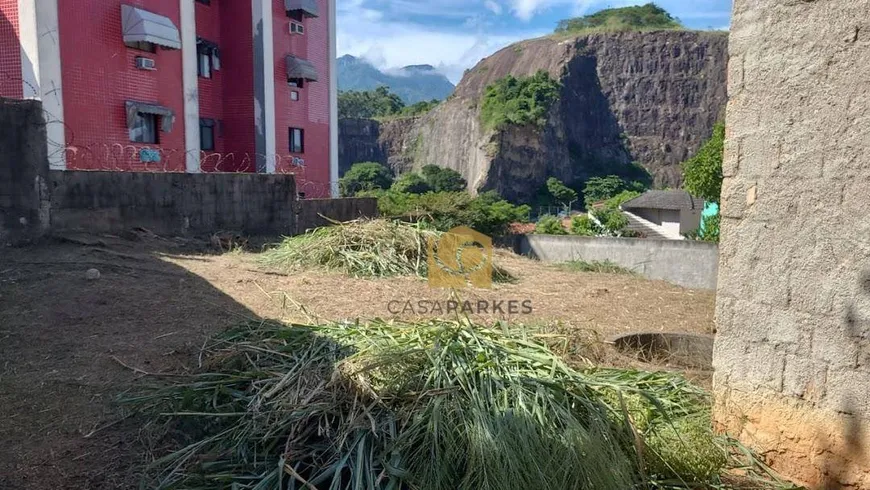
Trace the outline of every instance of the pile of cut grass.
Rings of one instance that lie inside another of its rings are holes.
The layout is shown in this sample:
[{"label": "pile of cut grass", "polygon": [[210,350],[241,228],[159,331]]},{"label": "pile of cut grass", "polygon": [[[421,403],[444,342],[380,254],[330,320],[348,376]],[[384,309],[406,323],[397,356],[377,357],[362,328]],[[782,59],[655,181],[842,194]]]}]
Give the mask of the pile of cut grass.
[{"label": "pile of cut grass", "polygon": [[592,261],[574,260],[559,264],[559,267],[574,272],[590,272],[597,273],[620,274],[632,275],[636,273],[614,263],[608,260],[602,261]]},{"label": "pile of cut grass", "polygon": [[[297,268],[320,268],[344,273],[354,277],[372,278],[376,277],[415,276],[426,277],[428,272],[427,252],[429,240],[439,240],[444,233],[429,228],[420,223],[408,223],[396,220],[375,219],[352,221],[315,229],[303,235],[285,238],[283,242],[261,254],[261,261],[264,265],[286,270]],[[510,282],[515,279],[509,272],[493,263],[493,279],[498,282]]]},{"label": "pile of cut grass", "polygon": [[[289,326],[275,323],[247,323],[215,337],[207,347],[203,371],[124,400],[163,428],[175,449],[153,462],[142,485],[148,488],[222,489],[485,490],[527,490],[531,488],[621,490],[648,485],[698,488],[720,483],[717,476],[729,457],[724,447],[706,428],[693,423],[708,410],[707,395],[676,374],[610,369],[573,370],[536,338],[501,324],[487,329],[464,322],[396,323],[376,322]],[[681,437],[681,423],[693,424],[693,438]]]}]

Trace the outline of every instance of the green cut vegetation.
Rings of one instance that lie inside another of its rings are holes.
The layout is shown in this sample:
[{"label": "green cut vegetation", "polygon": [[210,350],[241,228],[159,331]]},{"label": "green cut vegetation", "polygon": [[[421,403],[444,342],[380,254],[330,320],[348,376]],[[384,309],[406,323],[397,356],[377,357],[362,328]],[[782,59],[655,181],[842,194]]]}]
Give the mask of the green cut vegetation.
[{"label": "green cut vegetation", "polygon": [[653,3],[644,5],[605,9],[589,15],[560,21],[556,30],[556,34],[579,34],[601,32],[643,31],[670,30],[679,30],[684,29],[683,25],[666,11]]},{"label": "green cut vegetation", "polygon": [[573,369],[531,332],[502,324],[486,327],[462,321],[434,321],[419,323],[369,322],[291,325],[263,322],[246,323],[213,338],[203,349],[203,367],[197,375],[179,377],[122,400],[155,427],[172,449],[149,466],[142,488],[228,489],[475,490],[682,488],[724,488],[719,476],[726,465],[746,465],[732,454],[730,440],[714,436],[709,426],[709,397],[676,373],[597,368]]},{"label": "green cut vegetation", "polygon": [[[315,229],[305,234],[286,238],[280,244],[262,253],[259,260],[262,264],[282,270],[292,270],[298,268],[317,268],[344,273],[351,276],[368,278],[402,276],[415,276],[426,277],[428,272],[428,242],[440,239],[444,234],[421,223],[413,224],[392,220],[377,219],[353,221]],[[498,282],[510,282],[514,280],[512,274],[493,263],[493,279]]]},{"label": "green cut vegetation", "polygon": [[631,270],[618,265],[608,260],[602,261],[592,261],[574,260],[559,264],[559,267],[563,269],[575,272],[586,272],[633,275],[635,273]]},{"label": "green cut vegetation", "polygon": [[480,117],[484,127],[491,130],[499,130],[512,125],[522,126],[527,125],[542,127],[546,124],[547,113],[552,105],[559,97],[561,86],[560,82],[551,78],[547,72],[540,70],[534,76],[517,78],[509,75],[488,86],[483,97]]}]

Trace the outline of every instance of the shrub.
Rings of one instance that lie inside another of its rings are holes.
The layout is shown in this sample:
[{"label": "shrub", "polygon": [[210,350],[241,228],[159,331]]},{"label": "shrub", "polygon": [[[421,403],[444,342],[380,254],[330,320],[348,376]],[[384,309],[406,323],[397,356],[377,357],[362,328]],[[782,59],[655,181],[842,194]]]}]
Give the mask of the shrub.
[{"label": "shrub", "polygon": [[342,196],[347,197],[351,197],[362,191],[370,191],[378,189],[389,189],[393,182],[393,177],[391,171],[380,163],[374,162],[355,163],[339,181],[339,185]]},{"label": "shrub", "polygon": [[568,234],[564,227],[560,218],[552,215],[545,215],[540,217],[536,225],[535,234],[561,235],[566,235]]},{"label": "shrub", "polygon": [[434,165],[425,165],[421,170],[423,177],[434,192],[457,192],[466,190],[467,186],[467,182],[462,175],[458,171],[448,168],[444,168]]},{"label": "shrub", "polygon": [[391,190],[401,193],[421,194],[432,191],[429,182],[420,175],[416,173],[408,173],[400,176],[392,185]]},{"label": "shrub", "polygon": [[428,223],[436,230],[446,231],[457,226],[467,226],[487,235],[496,236],[505,234],[510,224],[517,222],[528,222],[530,207],[526,205],[514,205],[504,200],[496,193],[492,191],[484,193],[474,198],[467,192],[428,192],[424,194],[403,193],[392,189],[388,191],[371,191],[360,195],[377,198],[380,215],[391,217],[401,217]]},{"label": "shrub", "polygon": [[481,121],[485,128],[498,130],[510,125],[530,125],[540,127],[545,126],[547,114],[552,104],[558,99],[561,83],[551,78],[548,73],[542,70],[530,77],[517,78],[510,75],[497,81],[486,88],[481,108]]},{"label": "shrub", "polygon": [[583,192],[584,196],[584,201],[588,209],[594,203],[608,200],[626,191],[642,192],[645,187],[643,183],[635,181],[628,182],[615,175],[610,175],[605,177],[595,177],[591,178],[587,181]]},{"label": "shrub", "polygon": [[697,154],[682,164],[684,175],[684,187],[690,194],[712,202],[719,202],[723,177],[722,172],[722,166],[724,151],[725,127],[724,123],[718,123],[714,128],[712,137],[699,149]]},{"label": "shrub", "polygon": [[589,216],[584,214],[572,218],[570,228],[570,234],[582,236],[593,236],[597,235],[596,230],[597,226]]},{"label": "shrub", "polygon": [[568,33],[630,31],[661,30],[676,30],[684,28],[679,21],[663,9],[652,3],[641,6],[636,6],[606,9],[583,17],[568,19],[560,21],[556,29],[556,33]]},{"label": "shrub", "polygon": [[568,187],[561,181],[553,177],[552,177],[547,180],[546,184],[549,194],[560,204],[565,208],[565,212],[569,213],[574,202],[578,201],[578,195],[576,191]]},{"label": "shrub", "polygon": [[612,235],[620,235],[624,228],[628,226],[629,222],[628,218],[623,213],[617,209],[603,208],[595,211],[595,216],[599,221],[604,229],[605,232]]},{"label": "shrub", "polygon": [[642,195],[642,192],[634,190],[625,190],[605,201],[605,207],[609,209],[617,209],[624,203]]}]

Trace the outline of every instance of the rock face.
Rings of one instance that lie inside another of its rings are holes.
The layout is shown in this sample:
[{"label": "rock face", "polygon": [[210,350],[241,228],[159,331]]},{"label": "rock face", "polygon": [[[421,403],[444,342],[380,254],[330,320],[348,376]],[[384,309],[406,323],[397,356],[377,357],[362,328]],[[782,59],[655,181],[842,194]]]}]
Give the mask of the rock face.
[{"label": "rock face", "polygon": [[[372,145],[384,152],[382,161],[400,172],[431,163],[461,171],[473,191],[495,190],[508,199],[526,201],[532,199],[550,175],[573,184],[596,175],[618,174],[636,179],[639,170],[631,164],[636,161],[652,175],[657,186],[678,186],[681,182],[680,163],[694,153],[708,137],[726,102],[727,33],[665,31],[661,32],[597,34],[568,39],[543,38],[520,42],[483,60],[463,78],[452,97],[425,116],[411,120],[396,120],[380,125],[377,142],[365,145],[349,139],[351,133],[341,133],[342,146],[354,147]],[[480,125],[479,110],[485,87],[507,75],[529,76],[543,69],[563,83],[560,99],[553,105],[545,127],[512,127],[499,131],[487,131]],[[353,161],[352,151],[344,152]]]}]

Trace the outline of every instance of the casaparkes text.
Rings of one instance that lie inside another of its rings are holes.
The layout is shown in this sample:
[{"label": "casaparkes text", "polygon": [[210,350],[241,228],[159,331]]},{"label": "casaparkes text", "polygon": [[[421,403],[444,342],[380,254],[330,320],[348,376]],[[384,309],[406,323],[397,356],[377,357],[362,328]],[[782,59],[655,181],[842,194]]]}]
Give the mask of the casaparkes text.
[{"label": "casaparkes text", "polygon": [[532,300],[505,300],[447,301],[427,300],[411,301],[413,300],[388,302],[388,311],[394,315],[422,315],[433,314],[431,315],[458,313],[463,314],[488,314],[527,315],[533,313]]}]

